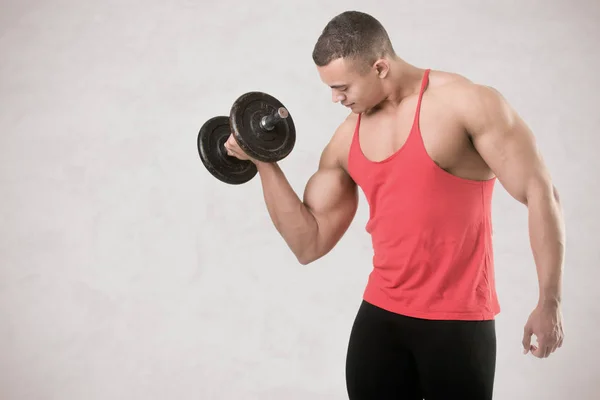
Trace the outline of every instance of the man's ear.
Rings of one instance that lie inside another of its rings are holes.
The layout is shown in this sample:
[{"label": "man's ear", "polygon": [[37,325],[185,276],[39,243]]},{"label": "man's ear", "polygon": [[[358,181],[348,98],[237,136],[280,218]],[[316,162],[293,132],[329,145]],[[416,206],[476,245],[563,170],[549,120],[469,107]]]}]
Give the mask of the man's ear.
[{"label": "man's ear", "polygon": [[380,59],[375,62],[374,67],[375,71],[376,71],[379,78],[385,78],[389,72],[390,68],[390,66],[386,59]]}]

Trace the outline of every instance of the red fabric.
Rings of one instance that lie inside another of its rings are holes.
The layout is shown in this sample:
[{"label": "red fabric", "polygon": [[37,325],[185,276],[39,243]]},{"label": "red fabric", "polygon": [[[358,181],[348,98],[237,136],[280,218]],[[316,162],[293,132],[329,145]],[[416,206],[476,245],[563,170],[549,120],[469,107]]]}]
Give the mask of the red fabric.
[{"label": "red fabric", "polygon": [[404,146],[384,161],[369,161],[362,152],[358,139],[361,115],[359,115],[348,158],[349,173],[363,191],[371,209],[365,230],[371,235],[374,254],[373,265],[364,293],[364,300],[389,311],[424,319],[483,320],[494,318],[500,311],[495,285],[492,245],[491,202],[495,178],[484,181],[475,181],[457,177],[438,167],[426,152],[419,127],[419,119],[422,96],[427,87],[429,70],[424,75],[411,132]]}]

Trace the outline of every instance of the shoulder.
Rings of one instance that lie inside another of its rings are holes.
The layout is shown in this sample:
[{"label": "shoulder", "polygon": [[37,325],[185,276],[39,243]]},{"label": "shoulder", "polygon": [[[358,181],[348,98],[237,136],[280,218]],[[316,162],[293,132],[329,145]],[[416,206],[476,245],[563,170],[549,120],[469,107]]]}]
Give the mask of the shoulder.
[{"label": "shoulder", "polygon": [[515,113],[501,92],[494,87],[478,83],[458,74],[440,72],[436,75],[432,71],[432,93],[435,97],[452,111],[468,131],[477,131],[490,124],[510,124],[514,117]]},{"label": "shoulder", "polygon": [[435,95],[451,103],[455,103],[457,101],[471,105],[474,101],[477,102],[482,101],[497,100],[502,97],[501,93],[493,87],[475,82],[468,78],[460,74],[442,71],[430,71],[429,87]]},{"label": "shoulder", "polygon": [[338,126],[333,134],[330,142],[332,143],[345,142],[351,139],[354,133],[358,121],[359,115],[351,112],[346,117]]},{"label": "shoulder", "polygon": [[337,167],[346,168],[346,159],[352,140],[359,116],[351,112],[338,126],[332,135],[322,152],[320,164],[325,167]]}]

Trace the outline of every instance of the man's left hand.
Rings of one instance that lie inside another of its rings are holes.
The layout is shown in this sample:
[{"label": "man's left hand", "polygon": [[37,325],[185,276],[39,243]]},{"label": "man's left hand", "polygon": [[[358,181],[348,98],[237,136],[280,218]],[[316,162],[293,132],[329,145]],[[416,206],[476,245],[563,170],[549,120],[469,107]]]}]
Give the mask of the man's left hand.
[{"label": "man's left hand", "polygon": [[[550,305],[538,304],[529,317],[524,329],[523,342],[524,354],[530,352],[535,356],[539,358],[546,358],[558,348],[562,346],[564,335],[562,323],[562,314],[560,309],[560,305],[554,304]],[[531,335],[535,335],[537,339],[537,346],[531,343]]]}]

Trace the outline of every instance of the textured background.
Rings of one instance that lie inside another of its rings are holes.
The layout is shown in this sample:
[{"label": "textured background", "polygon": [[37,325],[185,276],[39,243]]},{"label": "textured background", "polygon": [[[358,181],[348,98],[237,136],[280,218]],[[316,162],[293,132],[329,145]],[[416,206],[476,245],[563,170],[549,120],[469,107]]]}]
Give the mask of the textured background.
[{"label": "textured background", "polygon": [[330,102],[330,91],[320,80],[310,57],[313,45],[327,21],[341,11],[355,9],[371,13],[385,25],[401,58],[420,67],[451,71],[499,89],[531,126],[564,202],[568,236],[564,288],[565,343],[551,358],[541,360],[521,353],[522,328],[537,299],[537,280],[528,239],[527,211],[498,184],[494,197],[496,268],[502,312],[498,317],[498,354],[495,399],[593,399],[600,388],[598,333],[600,326],[598,224],[598,136],[600,7],[598,1],[383,1],[370,3],[355,1],[250,1],[128,0],[96,2],[68,0],[0,0],[0,396],[1,400],[346,399],[344,367],[348,335],[370,270],[371,246],[364,227],[369,213],[363,197],[354,223],[337,247],[327,257],[307,266],[300,266],[270,223],[258,179],[238,188],[217,182],[202,166],[195,146],[198,129],[207,118],[227,112],[234,99],[248,90],[263,90],[283,100],[297,123],[298,139],[294,153],[280,164],[299,194],[316,167],[320,151],[348,111]]}]

